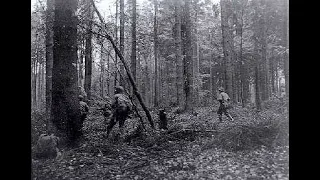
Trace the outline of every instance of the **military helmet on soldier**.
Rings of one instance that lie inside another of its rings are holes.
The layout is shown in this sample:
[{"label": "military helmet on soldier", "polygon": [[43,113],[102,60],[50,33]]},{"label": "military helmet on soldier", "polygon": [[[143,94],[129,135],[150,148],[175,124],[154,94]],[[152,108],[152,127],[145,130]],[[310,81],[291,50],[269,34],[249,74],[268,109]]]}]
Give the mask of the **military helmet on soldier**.
[{"label": "military helmet on soldier", "polygon": [[124,92],[124,90],[122,86],[118,86],[116,87],[115,88],[115,94],[119,94]]},{"label": "military helmet on soldier", "polygon": [[223,87],[219,87],[218,90],[218,91],[223,92],[224,90],[224,88]]},{"label": "military helmet on soldier", "polygon": [[78,97],[80,101],[83,100],[83,96],[81,95],[78,96]]}]

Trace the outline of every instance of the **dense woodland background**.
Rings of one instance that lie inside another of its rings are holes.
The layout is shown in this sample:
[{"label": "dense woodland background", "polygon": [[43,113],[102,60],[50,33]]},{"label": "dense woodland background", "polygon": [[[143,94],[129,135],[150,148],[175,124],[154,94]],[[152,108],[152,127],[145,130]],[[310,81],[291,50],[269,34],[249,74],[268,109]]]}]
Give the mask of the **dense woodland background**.
[{"label": "dense woodland background", "polygon": [[[79,1],[75,16],[77,20],[77,56],[76,61],[78,85],[84,87],[89,99],[93,97],[105,98],[112,97],[114,86],[120,84],[130,91],[130,85],[122,64],[107,39],[100,36],[105,31],[113,38],[128,64],[144,101],[148,107],[159,107],[178,106],[189,109],[200,106],[209,106],[215,99],[217,87],[224,86],[234,103],[240,103],[245,106],[253,102],[259,110],[263,102],[274,96],[280,97],[284,91],[288,98],[288,9],[287,1],[279,0],[257,0],[253,1],[243,0],[222,1],[214,5],[210,0],[179,1],[162,0],[148,1],[142,1],[138,4],[134,1],[118,1],[113,2],[116,13],[104,18],[106,25],[102,25],[95,13],[89,1]],[[52,58],[48,48],[53,48],[48,33],[53,20],[49,16],[53,11],[53,7],[49,7],[45,1],[39,1],[31,15],[31,68],[32,110],[44,111],[50,102],[46,97],[46,92],[51,91],[50,86],[46,86],[46,79],[50,78]]]},{"label": "dense woodland background", "polygon": [[[288,0],[222,0],[218,1],[202,0],[111,0],[108,7],[97,6],[104,0],[37,0],[31,13],[31,82],[32,146],[41,133],[62,133],[72,140],[74,136],[72,131],[79,120],[80,113],[78,96],[81,92],[87,94],[86,101],[91,107],[83,128],[86,144],[74,150],[63,149],[64,157],[57,162],[53,161],[33,161],[33,177],[43,179],[67,179],[71,177],[92,178],[97,174],[101,177],[132,179],[138,179],[145,176],[152,180],[161,177],[178,178],[177,171],[185,171],[184,177],[196,179],[200,177],[218,179],[241,178],[288,179],[288,161],[289,61]],[[126,128],[131,132],[142,132],[138,124],[145,123],[142,135],[132,144],[118,145],[113,141],[103,139],[103,116],[97,109],[111,102],[116,85],[123,86],[135,105],[137,117],[132,117]],[[233,123],[216,124],[218,104],[216,97],[218,87],[224,87],[231,99],[233,106],[230,112],[235,119]],[[167,132],[152,131],[149,126],[156,129],[159,118],[158,111],[162,107],[167,112],[169,128]],[[181,164],[188,163],[188,169],[174,169]],[[214,176],[210,175],[212,163],[219,167],[214,168]],[[248,164],[254,169],[249,173]],[[231,154],[239,150],[243,152]],[[190,174],[194,169],[196,174]],[[250,174],[252,171],[259,175]],[[148,169],[145,164],[151,165]]]}]

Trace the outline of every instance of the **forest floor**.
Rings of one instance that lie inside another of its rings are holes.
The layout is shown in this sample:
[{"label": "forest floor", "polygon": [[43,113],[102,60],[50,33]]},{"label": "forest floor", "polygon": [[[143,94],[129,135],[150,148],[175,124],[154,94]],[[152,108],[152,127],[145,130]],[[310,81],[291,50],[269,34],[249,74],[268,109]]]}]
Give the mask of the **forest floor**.
[{"label": "forest floor", "polygon": [[[58,159],[36,160],[32,160],[32,178],[41,180],[48,179],[151,179],[244,179],[252,180],[269,179],[289,179],[289,146],[277,146],[269,147],[262,145],[252,149],[236,150],[228,150],[215,144],[217,138],[220,138],[219,133],[229,127],[234,127],[235,124],[241,125],[248,124],[248,116],[254,116],[254,114],[237,107],[230,111],[236,121],[230,122],[224,117],[223,123],[218,123],[218,118],[216,112],[217,107],[202,107],[197,109],[198,115],[194,115],[186,113],[176,115],[173,119],[173,113],[168,113],[169,119],[169,132],[171,129],[171,135],[165,132],[158,131],[155,135],[159,139],[152,139],[151,135],[137,138],[127,142],[119,143],[114,139],[114,134],[118,131],[117,126],[113,129],[111,138],[107,140],[102,137],[105,132],[105,126],[103,123],[103,116],[92,108],[84,127],[85,135],[85,141],[77,149],[63,149],[62,156]],[[127,135],[136,127],[139,121],[136,119],[129,119],[126,125]],[[272,110],[272,116],[282,115]],[[153,119],[158,118],[153,112]],[[180,133],[180,135],[173,136]]]}]

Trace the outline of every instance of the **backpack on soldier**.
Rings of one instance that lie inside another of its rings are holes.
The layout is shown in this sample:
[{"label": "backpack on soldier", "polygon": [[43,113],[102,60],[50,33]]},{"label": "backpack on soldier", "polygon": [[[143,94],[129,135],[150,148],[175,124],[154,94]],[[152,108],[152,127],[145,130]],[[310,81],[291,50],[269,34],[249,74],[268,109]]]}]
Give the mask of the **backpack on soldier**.
[{"label": "backpack on soldier", "polygon": [[232,108],[232,106],[230,102],[229,103],[229,99],[224,99],[224,95],[220,95],[222,96],[222,103],[224,107],[224,108],[228,109]]},{"label": "backpack on soldier", "polygon": [[131,111],[131,104],[129,100],[125,95],[121,94],[117,94],[116,96],[115,94],[116,102],[116,108],[119,113],[130,113]]}]

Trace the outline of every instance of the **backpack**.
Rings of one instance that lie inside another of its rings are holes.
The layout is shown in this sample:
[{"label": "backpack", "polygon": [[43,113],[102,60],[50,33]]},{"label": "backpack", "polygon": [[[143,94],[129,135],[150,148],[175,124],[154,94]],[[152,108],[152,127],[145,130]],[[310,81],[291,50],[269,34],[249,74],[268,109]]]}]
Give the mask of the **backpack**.
[{"label": "backpack", "polygon": [[116,100],[116,110],[120,113],[129,113],[131,110],[131,104],[129,100],[125,95],[122,94],[118,94],[115,96]]},{"label": "backpack", "polygon": [[228,109],[232,108],[232,107],[231,103],[227,100],[229,99],[225,100],[223,95],[221,95],[222,97],[222,103],[225,108]]}]

